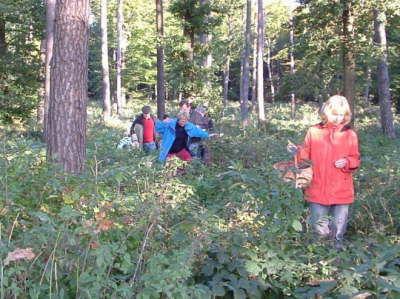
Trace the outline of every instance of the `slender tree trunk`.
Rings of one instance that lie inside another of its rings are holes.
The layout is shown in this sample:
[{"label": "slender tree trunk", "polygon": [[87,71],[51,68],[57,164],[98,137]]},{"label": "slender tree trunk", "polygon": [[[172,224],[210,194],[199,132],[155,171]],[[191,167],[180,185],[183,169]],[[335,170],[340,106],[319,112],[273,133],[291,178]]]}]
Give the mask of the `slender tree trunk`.
[{"label": "slender tree trunk", "polygon": [[102,68],[102,75],[103,73],[102,82],[102,87],[103,109],[103,116],[104,122],[111,117],[111,108],[110,85],[109,67],[108,52],[108,40],[107,17],[107,12],[108,0],[101,0],[101,46]]},{"label": "slender tree trunk", "polygon": [[377,66],[378,70],[378,92],[379,98],[381,119],[381,123],[384,135],[391,138],[396,138],[393,120],[392,109],[391,111],[392,106],[390,90],[390,82],[388,66],[387,39],[386,41],[385,19],[386,17],[384,12],[374,8],[374,18],[375,40],[376,44],[380,47],[380,51],[381,51]]},{"label": "slender tree trunk", "polygon": [[370,67],[368,66],[365,71],[365,83],[363,91],[363,96],[365,104],[370,105],[369,95],[370,93],[370,89],[372,81],[371,72],[372,72]]},{"label": "slender tree trunk", "polygon": [[225,108],[227,107],[228,95],[229,88],[230,74],[230,55],[228,52],[224,59],[224,64],[223,83],[223,107]]},{"label": "slender tree trunk", "polygon": [[89,0],[64,0],[57,3],[53,55],[51,72],[50,101],[48,118],[47,153],[48,160],[59,162],[67,173],[81,173],[84,168],[86,151],[87,88],[88,70],[88,38]]},{"label": "slender tree trunk", "polygon": [[123,0],[118,0],[117,15],[117,44],[116,67],[116,77],[117,84],[116,88],[117,98],[117,113],[120,114],[121,112],[121,108],[123,107],[122,90],[122,61],[123,57],[122,56],[123,52],[122,48],[123,40],[123,24],[124,20],[123,15],[123,4],[124,6]]},{"label": "slender tree trunk", "polygon": [[247,6],[246,21],[245,40],[243,58],[243,67],[242,86],[243,92],[240,92],[242,96],[240,100],[241,108],[241,117],[242,123],[245,127],[248,123],[248,108],[249,86],[249,62],[251,46],[251,0],[247,0]]},{"label": "slender tree trunk", "polygon": [[[253,112],[252,111],[253,106],[256,106],[257,92],[257,43],[258,41],[257,36],[257,32],[258,28],[256,26],[255,28],[252,32],[252,61],[251,74],[252,72],[251,79],[251,87],[250,85],[251,93],[251,102],[250,109],[249,113]],[[253,23],[255,27],[257,23],[258,12],[257,9],[257,4],[258,3],[254,2],[253,13]]]},{"label": "slender tree trunk", "polygon": [[257,92],[258,110],[258,114],[259,122],[263,123],[267,119],[265,118],[264,103],[264,66],[263,62],[264,52],[264,15],[263,0],[258,0],[258,18],[257,29],[258,27],[257,34]]},{"label": "slender tree trunk", "polygon": [[5,18],[3,13],[0,13],[0,54],[1,56],[5,55],[7,50],[6,35],[5,36],[6,29],[6,25]]},{"label": "slender tree trunk", "polygon": [[[38,93],[39,103],[37,109],[37,122],[40,126],[44,124],[44,114],[45,92],[45,88],[44,84],[39,88]],[[43,39],[40,44],[40,56],[43,67],[40,70],[40,76],[41,78],[45,77],[46,54],[46,41],[47,40]]]},{"label": "slender tree trunk", "polygon": [[290,57],[290,69],[292,77],[291,82],[291,92],[290,96],[291,100],[291,118],[294,119],[296,118],[296,105],[294,89],[294,81],[293,83],[294,77],[295,68],[294,55],[294,28],[292,15],[291,11],[289,16],[290,32],[290,49],[289,53]]},{"label": "slender tree trunk", "polygon": [[47,0],[46,13],[46,50],[45,73],[45,79],[44,86],[45,90],[44,109],[44,117],[43,136],[46,143],[47,141],[47,131],[49,124],[49,117],[48,117],[50,101],[50,96],[51,74],[51,64],[53,55],[53,51],[55,23],[56,4],[56,0]]},{"label": "slender tree trunk", "polygon": [[159,39],[157,49],[157,115],[159,119],[162,119],[165,113],[165,84],[164,61],[164,49],[163,45],[164,31],[163,8],[163,0],[156,0],[156,20],[158,37]]},{"label": "slender tree trunk", "polygon": [[353,120],[354,122],[355,100],[355,85],[356,77],[355,72],[356,62],[354,50],[352,44],[354,37],[354,20],[353,9],[352,4],[350,0],[344,0],[344,8],[342,17],[343,23],[343,34],[344,38],[343,45],[343,64],[344,68],[343,85],[343,94],[347,99],[350,105],[351,110],[353,115]]},{"label": "slender tree trunk", "polygon": [[[202,32],[199,37],[200,43],[206,50],[207,54],[206,55],[203,59],[202,66],[205,68],[209,69],[212,65],[212,56],[208,48],[211,40],[211,35],[208,33]],[[207,7],[210,5],[209,0],[200,0],[200,5],[203,7]],[[208,12],[205,18],[205,24],[208,25],[210,17],[210,12]],[[209,9],[206,10],[209,11]],[[206,79],[209,80],[209,78]]]},{"label": "slender tree trunk", "polygon": [[275,89],[273,79],[273,74],[271,62],[271,42],[269,38],[267,40],[267,64],[268,76],[268,80],[270,88],[271,96],[271,102],[274,103],[275,101]]}]

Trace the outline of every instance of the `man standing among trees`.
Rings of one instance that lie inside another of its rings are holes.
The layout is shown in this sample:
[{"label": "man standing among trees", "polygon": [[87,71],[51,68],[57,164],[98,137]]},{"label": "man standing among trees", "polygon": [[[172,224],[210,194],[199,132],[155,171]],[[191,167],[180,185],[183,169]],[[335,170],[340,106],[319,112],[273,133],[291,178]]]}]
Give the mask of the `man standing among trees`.
[{"label": "man standing among trees", "polygon": [[155,125],[156,119],[151,113],[151,106],[144,106],[142,109],[142,114],[138,115],[132,124],[130,130],[130,137],[134,134],[137,136],[140,146],[145,152],[149,152],[153,151],[157,149],[156,142],[156,138]]}]

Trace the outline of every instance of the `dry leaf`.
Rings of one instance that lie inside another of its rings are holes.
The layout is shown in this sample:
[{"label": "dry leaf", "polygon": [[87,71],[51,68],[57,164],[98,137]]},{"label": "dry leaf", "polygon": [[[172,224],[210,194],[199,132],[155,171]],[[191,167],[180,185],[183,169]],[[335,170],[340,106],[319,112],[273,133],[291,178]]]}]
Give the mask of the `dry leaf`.
[{"label": "dry leaf", "polygon": [[98,230],[103,231],[105,231],[111,229],[113,226],[113,222],[110,220],[104,219],[100,221],[98,225]]},{"label": "dry leaf", "polygon": [[92,242],[91,241],[90,246],[92,249],[96,249],[100,247],[100,244],[97,242]]},{"label": "dry leaf", "polygon": [[4,264],[7,265],[11,262],[13,261],[22,260],[31,260],[35,257],[35,253],[33,252],[33,248],[28,248],[24,249],[18,248],[13,251],[8,253],[7,258],[4,260]]}]

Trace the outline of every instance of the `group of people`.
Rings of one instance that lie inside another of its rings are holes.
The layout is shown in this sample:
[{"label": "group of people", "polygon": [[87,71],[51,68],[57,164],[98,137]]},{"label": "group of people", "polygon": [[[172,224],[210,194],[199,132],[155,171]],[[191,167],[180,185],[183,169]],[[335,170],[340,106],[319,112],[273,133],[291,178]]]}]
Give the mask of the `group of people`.
[{"label": "group of people", "polygon": [[[155,151],[159,148],[159,161],[164,162],[167,158],[175,156],[184,161],[191,161],[194,157],[203,160],[207,159],[207,151],[201,140],[209,137],[209,133],[213,130],[213,123],[204,107],[198,106],[192,112],[190,101],[184,100],[179,103],[179,111],[176,117],[171,118],[166,114],[163,120],[158,120],[152,115],[151,106],[143,106],[141,114],[136,117],[130,128],[129,137],[122,139],[118,147],[122,148],[126,143],[141,148],[148,153]],[[161,137],[161,143],[159,147],[157,136]]]},{"label": "group of people", "polygon": [[[354,201],[354,190],[352,172],[360,166],[360,157],[358,143],[358,138],[355,132],[350,126],[352,115],[348,101],[345,97],[337,95],[329,98],[322,106],[319,111],[321,122],[309,128],[304,141],[301,145],[289,144],[287,150],[295,155],[298,162],[306,161],[312,168],[312,178],[311,185],[306,187],[304,191],[304,199],[309,202],[311,213],[311,221],[313,229],[317,236],[334,240],[334,245],[337,250],[343,249],[343,240],[346,230],[348,221],[349,207]],[[165,161],[168,157],[176,156],[185,161],[189,161],[204,154],[204,148],[201,142],[202,138],[207,138],[212,127],[212,122],[207,116],[204,107],[198,107],[190,114],[191,108],[189,102],[183,100],[180,104],[180,110],[177,116],[173,118],[167,117],[163,120],[155,120],[148,106],[143,107],[142,114],[133,121],[130,134],[138,136],[138,141],[146,152],[156,150],[156,133],[160,135],[162,139],[160,148],[159,161]]]}]

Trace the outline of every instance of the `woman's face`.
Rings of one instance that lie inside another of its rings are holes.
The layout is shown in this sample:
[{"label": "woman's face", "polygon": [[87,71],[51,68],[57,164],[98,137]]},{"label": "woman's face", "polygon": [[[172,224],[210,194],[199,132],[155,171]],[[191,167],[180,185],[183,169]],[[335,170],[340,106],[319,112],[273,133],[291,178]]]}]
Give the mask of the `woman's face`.
[{"label": "woman's face", "polygon": [[343,122],[345,114],[341,112],[333,111],[333,112],[327,115],[328,121],[330,123],[337,125],[341,124]]}]

